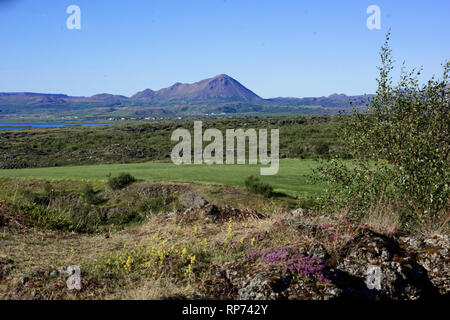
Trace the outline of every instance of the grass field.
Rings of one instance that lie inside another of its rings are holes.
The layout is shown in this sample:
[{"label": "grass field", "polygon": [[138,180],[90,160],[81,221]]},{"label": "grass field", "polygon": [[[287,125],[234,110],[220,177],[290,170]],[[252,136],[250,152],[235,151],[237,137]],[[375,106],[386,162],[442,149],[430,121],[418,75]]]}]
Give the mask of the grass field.
[{"label": "grass field", "polygon": [[[33,178],[55,180],[106,180],[109,174],[115,175],[121,172],[127,172],[139,179],[154,181],[174,181],[220,183],[238,187],[244,187],[244,180],[251,175],[259,176],[260,165],[185,165],[177,166],[169,162],[148,162],[148,163],[81,166],[24,169],[0,170],[0,177],[7,178]],[[308,178],[317,162],[310,160],[304,160],[290,159],[280,161],[279,173],[274,176],[262,176],[260,180],[273,186],[275,191],[297,196],[318,196],[324,189],[324,185],[312,184]]]}]

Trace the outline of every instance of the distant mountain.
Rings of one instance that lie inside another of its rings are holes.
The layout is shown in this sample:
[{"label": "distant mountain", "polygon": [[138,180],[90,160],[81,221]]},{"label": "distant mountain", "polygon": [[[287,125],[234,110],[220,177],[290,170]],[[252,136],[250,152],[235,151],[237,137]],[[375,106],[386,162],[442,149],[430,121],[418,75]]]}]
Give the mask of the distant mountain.
[{"label": "distant mountain", "polygon": [[335,113],[337,109],[349,109],[351,100],[356,106],[366,104],[369,96],[355,96],[351,97],[344,94],[333,94],[327,97],[288,98],[282,97],[265,100],[228,75],[221,74],[214,77],[190,84],[182,83],[176,83],[172,86],[155,91],[151,89],[146,89],[137,93],[130,97],[105,93],[94,95],[90,97],[75,97],[62,94],[50,94],[25,92],[9,93],[0,93],[0,118],[25,117],[54,117],[71,116],[95,118],[134,116],[143,117],[158,114],[177,116],[215,114],[252,114],[267,113],[274,114]]},{"label": "distant mountain", "polygon": [[156,92],[150,89],[144,89],[146,90],[137,93],[131,97],[132,100],[143,101],[151,101],[154,97]]},{"label": "distant mountain", "polygon": [[170,87],[155,91],[148,89],[138,93],[131,97],[131,100],[138,100],[158,102],[157,101],[171,102],[179,101],[196,102],[207,101],[205,102],[218,101],[230,101],[243,102],[262,101],[263,99],[245,87],[230,76],[223,74],[211,78],[207,79],[191,84],[176,83]]}]

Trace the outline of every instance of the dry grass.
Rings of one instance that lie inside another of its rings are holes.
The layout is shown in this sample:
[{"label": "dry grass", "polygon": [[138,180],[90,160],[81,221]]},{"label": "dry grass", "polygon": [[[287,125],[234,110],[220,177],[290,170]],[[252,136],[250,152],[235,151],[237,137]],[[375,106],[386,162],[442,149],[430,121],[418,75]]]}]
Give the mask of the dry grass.
[{"label": "dry grass", "polygon": [[[121,231],[116,231],[104,234],[93,235],[48,231],[35,228],[27,229],[22,232],[13,233],[0,232],[0,257],[6,257],[15,261],[14,276],[27,273],[37,266],[51,266],[56,267],[68,265],[76,265],[85,266],[98,263],[101,257],[122,250],[126,247],[132,247],[136,244],[146,244],[153,235],[158,233],[161,237],[168,240],[173,246],[181,248],[193,242],[193,238],[202,239],[206,238],[208,243],[224,242],[228,236],[228,223],[206,223],[201,219],[185,225],[180,225],[168,219],[166,213],[150,217],[145,223],[131,227]],[[161,299],[181,297],[188,297],[195,298],[204,288],[213,272],[211,268],[211,272],[206,272],[202,278],[196,278],[195,283],[188,281],[180,283],[176,279],[160,278],[155,279],[146,277],[139,280],[139,282],[122,281],[120,287],[114,288],[112,292],[105,292],[104,295],[97,293],[96,297],[104,299]],[[293,243],[295,237],[293,233],[281,232],[274,237],[274,228],[285,216],[287,212],[279,211],[265,219],[250,218],[231,222],[233,233],[233,241],[238,242],[242,239],[249,241],[254,233],[273,235],[254,246],[281,246]],[[234,263],[233,253],[224,253],[213,257],[211,261],[212,265],[219,266],[229,263]],[[198,230],[194,237],[194,229]]]},{"label": "dry grass", "polygon": [[170,279],[164,278],[159,278],[157,279],[146,279],[128,290],[123,292],[118,292],[110,297],[112,299],[139,300],[150,300],[173,299],[181,299],[187,297],[194,297],[198,296],[198,288],[190,283],[187,283],[182,285],[175,283]]},{"label": "dry grass", "polygon": [[400,215],[395,208],[397,206],[390,205],[385,202],[382,198],[378,203],[370,208],[368,212],[363,219],[362,222],[368,225],[375,231],[382,234],[389,235],[393,235],[401,229],[401,220]]},{"label": "dry grass", "polygon": [[448,211],[442,211],[437,217],[434,221],[429,224],[422,227],[421,233],[426,236],[429,237],[433,237],[437,235],[450,234],[450,212]]}]

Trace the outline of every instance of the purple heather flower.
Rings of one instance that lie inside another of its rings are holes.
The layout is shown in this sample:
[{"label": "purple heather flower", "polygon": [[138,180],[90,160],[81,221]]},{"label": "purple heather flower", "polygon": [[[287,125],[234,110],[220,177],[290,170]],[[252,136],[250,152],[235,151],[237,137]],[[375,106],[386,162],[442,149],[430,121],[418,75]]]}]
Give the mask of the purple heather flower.
[{"label": "purple heather flower", "polygon": [[323,266],[321,260],[316,257],[310,257],[301,253],[299,249],[287,248],[275,248],[264,253],[250,252],[246,257],[251,258],[260,255],[266,263],[271,267],[281,267],[284,273],[295,273],[310,278],[314,278],[324,282],[326,280],[322,273]]}]

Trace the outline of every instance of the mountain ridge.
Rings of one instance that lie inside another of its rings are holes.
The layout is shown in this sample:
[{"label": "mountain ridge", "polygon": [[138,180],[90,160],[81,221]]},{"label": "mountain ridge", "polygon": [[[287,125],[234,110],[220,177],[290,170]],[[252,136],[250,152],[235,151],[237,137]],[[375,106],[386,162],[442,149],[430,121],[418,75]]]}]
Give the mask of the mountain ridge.
[{"label": "mountain ridge", "polygon": [[334,93],[327,97],[308,97],[304,98],[282,97],[264,99],[233,78],[225,74],[220,74],[213,77],[192,83],[176,83],[171,86],[157,90],[145,89],[129,97],[122,95],[103,93],[93,95],[89,97],[77,96],[70,96],[66,94],[54,94],[26,92],[6,92],[0,93],[0,118],[5,118],[27,114],[44,114],[48,116],[66,114],[95,114],[101,117],[109,115],[126,114],[135,114],[139,115],[156,113],[167,114],[194,114],[198,115],[212,113],[294,113],[303,112],[305,108],[314,110],[323,109],[350,108],[350,100],[356,100],[363,104],[368,101],[366,96],[350,96]]}]

